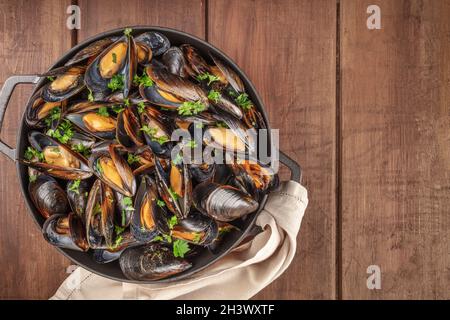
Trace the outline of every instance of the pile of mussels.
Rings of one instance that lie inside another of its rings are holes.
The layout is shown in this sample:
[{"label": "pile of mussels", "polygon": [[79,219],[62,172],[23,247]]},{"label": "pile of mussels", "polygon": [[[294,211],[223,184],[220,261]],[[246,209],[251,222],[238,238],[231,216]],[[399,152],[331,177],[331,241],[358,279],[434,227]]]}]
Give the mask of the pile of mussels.
[{"label": "pile of mussels", "polygon": [[[202,250],[218,250],[225,233],[236,228],[236,223],[257,210],[262,197],[278,184],[278,176],[256,159],[238,160],[237,154],[247,153],[253,142],[245,132],[249,129],[265,128],[264,120],[246,93],[242,81],[230,67],[213,55],[203,56],[191,45],[172,46],[166,36],[155,31],[133,35],[133,30],[126,28],[122,36],[101,39],[78,51],[65,65],[43,74],[48,80],[31,99],[26,111],[26,121],[29,128],[29,146],[19,160],[29,168],[29,194],[36,208],[46,220],[42,231],[47,242],[58,247],[92,253],[93,259],[100,264],[118,260],[124,275],[130,279],[158,280],[192,268],[192,258]],[[192,162],[186,161],[187,150],[207,147],[232,157],[232,162],[218,164],[210,161]],[[171,141],[172,132],[177,129],[189,133],[191,139]],[[201,128],[202,135],[193,134],[196,128]]]}]

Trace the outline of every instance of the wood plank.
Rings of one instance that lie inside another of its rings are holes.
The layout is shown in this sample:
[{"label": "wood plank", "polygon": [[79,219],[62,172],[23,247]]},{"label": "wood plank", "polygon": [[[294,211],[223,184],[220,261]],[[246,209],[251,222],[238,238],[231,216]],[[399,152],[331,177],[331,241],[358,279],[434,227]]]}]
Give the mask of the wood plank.
[{"label": "wood plank", "polygon": [[[44,240],[40,232],[28,214],[20,189],[14,163],[1,154],[0,159],[0,213],[0,299],[24,298],[31,299],[46,299],[53,294],[61,282],[66,277],[65,270],[69,262]],[[1,21],[2,27],[0,31],[0,59],[2,63],[0,70],[0,80],[2,85],[6,78],[15,74],[27,74],[44,72],[60,56],[70,48],[70,31],[66,27],[66,9],[71,1],[24,1],[9,0],[0,2]],[[24,111],[26,102],[31,93],[31,87],[22,87],[15,92],[5,117],[5,124],[2,131],[2,138],[14,147],[21,117]]]},{"label": "wood plank", "polygon": [[79,39],[81,40],[101,32],[120,27],[140,25],[159,26],[175,28],[204,38],[204,14],[205,13],[203,1],[199,0],[192,0],[188,2],[184,0],[167,1],[161,0],[134,0],[130,1],[112,0],[102,0],[96,1],[80,0],[79,3],[82,13],[82,24],[79,33]]},{"label": "wood plank", "polygon": [[210,0],[209,5],[208,40],[236,61],[253,81],[266,106],[272,127],[280,129],[280,148],[301,164],[304,170],[304,183],[309,191],[310,202],[298,238],[298,249],[294,261],[285,274],[255,297],[262,299],[331,299],[335,297],[335,200],[335,89],[336,5],[335,1],[274,1]]},{"label": "wood plank", "polygon": [[[450,215],[450,173],[449,139],[450,133],[449,79],[450,71],[450,24],[448,18],[450,11],[450,1],[375,1],[381,8],[382,30],[368,30],[366,26],[366,9],[373,1],[360,0],[356,1],[342,1],[342,105],[343,131],[342,193],[343,299],[446,299],[450,298],[449,255]],[[369,265],[378,265],[381,269],[381,290],[368,290],[366,286],[366,270]]]}]

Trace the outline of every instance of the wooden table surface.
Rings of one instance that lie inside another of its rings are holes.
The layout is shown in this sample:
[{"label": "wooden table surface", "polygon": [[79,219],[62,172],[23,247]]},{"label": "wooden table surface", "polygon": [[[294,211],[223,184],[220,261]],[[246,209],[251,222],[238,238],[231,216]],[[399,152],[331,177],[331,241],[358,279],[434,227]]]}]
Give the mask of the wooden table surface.
[{"label": "wooden table surface", "polygon": [[[69,0],[31,1],[1,0],[0,5],[0,83],[11,75],[43,72],[60,56],[79,41],[103,31],[129,25],[165,26],[185,31],[205,39],[225,52],[250,76],[263,99],[273,128],[280,128],[280,148],[301,164],[304,170],[304,184],[308,188],[310,201],[298,238],[298,250],[292,265],[282,276],[254,297],[261,299],[365,299],[450,298],[450,147],[450,1],[418,0],[161,0],[80,0],[73,3]],[[0,155],[0,298],[48,299],[67,275],[66,268],[71,263],[44,241],[28,214],[19,187],[14,164]],[[1,138],[14,146],[18,127],[31,87],[24,86],[15,92],[6,116]],[[75,32],[66,28],[67,6],[77,4],[81,9],[81,29]],[[369,30],[366,25],[368,5],[377,4],[381,10],[381,30]],[[381,268],[381,290],[369,290],[366,284],[370,264]]]}]

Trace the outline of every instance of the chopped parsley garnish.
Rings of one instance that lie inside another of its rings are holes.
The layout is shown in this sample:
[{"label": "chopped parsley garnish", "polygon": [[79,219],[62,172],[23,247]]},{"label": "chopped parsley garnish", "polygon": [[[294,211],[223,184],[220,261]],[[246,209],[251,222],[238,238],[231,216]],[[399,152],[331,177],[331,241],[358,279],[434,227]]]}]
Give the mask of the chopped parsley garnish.
[{"label": "chopped parsley garnish", "polygon": [[35,149],[29,146],[25,152],[24,156],[26,160],[31,160],[36,157],[39,161],[43,161],[44,160],[44,156],[42,152],[40,152]]},{"label": "chopped parsley garnish", "polygon": [[199,243],[201,240],[201,236],[203,235],[199,232],[194,232],[194,237],[192,241],[192,242],[197,243]]},{"label": "chopped parsley garnish", "polygon": [[209,100],[215,102],[213,103],[218,103],[221,97],[221,93],[218,91],[214,90],[210,90],[208,94],[208,98]]},{"label": "chopped parsley garnish", "polygon": [[184,240],[178,239],[173,242],[173,253],[175,257],[179,257],[184,258],[185,254],[190,251],[190,249],[188,243]]},{"label": "chopped parsley garnish", "polygon": [[150,127],[146,125],[144,125],[140,130],[145,132],[150,138],[153,141],[157,142],[162,145],[163,144],[168,141],[169,141],[169,138],[165,135],[157,136],[158,130],[158,129],[154,127]]},{"label": "chopped parsley garnish", "polygon": [[187,146],[193,149],[197,147],[198,146],[195,140],[191,140],[187,142]]},{"label": "chopped parsley garnish", "polygon": [[131,165],[134,163],[139,162],[139,156],[137,156],[131,153],[129,153],[127,158],[127,162]]},{"label": "chopped parsley garnish", "polygon": [[169,187],[168,190],[169,193],[174,200],[177,200],[179,197],[179,195]]},{"label": "chopped parsley garnish", "polygon": [[77,144],[72,146],[72,150],[79,153],[83,155],[84,157],[89,158],[90,154],[91,154],[91,150],[80,142],[80,143]]},{"label": "chopped parsley garnish", "polygon": [[204,127],[204,124],[200,122],[196,122],[195,125],[196,128],[201,129]]},{"label": "chopped parsley garnish", "polygon": [[172,161],[174,165],[178,165],[182,163],[183,159],[183,157],[178,153],[174,159]]},{"label": "chopped parsley garnish", "polygon": [[32,183],[36,181],[37,179],[37,175],[30,175],[29,178],[29,182]]},{"label": "chopped parsley garnish", "polygon": [[50,129],[45,133],[48,135],[56,139],[62,143],[65,144],[72,138],[74,133],[72,128],[72,124],[67,120],[62,121],[55,130],[51,129]]},{"label": "chopped parsley garnish", "polygon": [[48,116],[44,119],[44,121],[47,127],[49,127],[51,126],[53,121],[60,119],[61,113],[61,108],[59,107],[54,107],[50,112]]},{"label": "chopped parsley garnish", "polygon": [[55,77],[51,76],[47,76],[47,79],[52,82],[55,80]]},{"label": "chopped parsley garnish", "polygon": [[112,59],[113,63],[117,63],[117,57],[116,53],[113,52],[112,55]]},{"label": "chopped parsley garnish", "polygon": [[197,75],[196,79],[200,81],[207,80],[207,84],[210,85],[211,85],[212,82],[219,81],[219,77],[216,76],[209,73],[209,72],[205,72],[198,75]]},{"label": "chopped parsley garnish", "polygon": [[122,200],[122,205],[125,206],[125,210],[130,211],[134,211],[132,199],[129,197],[124,197]]},{"label": "chopped parsley garnish", "polygon": [[133,28],[125,28],[124,31],[124,35],[128,37],[130,36],[133,30],[131,29]]},{"label": "chopped parsley garnish", "polygon": [[158,199],[157,201],[157,205],[160,207],[164,207],[165,206],[165,202],[162,200]]},{"label": "chopped parsley garnish", "polygon": [[224,122],[220,121],[216,123],[216,126],[219,128],[228,128],[228,125]]},{"label": "chopped parsley garnish", "polygon": [[116,235],[120,235],[121,234],[125,231],[125,227],[122,227],[115,225],[115,231]]},{"label": "chopped parsley garnish", "polygon": [[97,161],[95,165],[96,168],[99,174],[102,174],[103,173],[103,169],[100,163],[100,161]]},{"label": "chopped parsley garnish", "polygon": [[143,103],[142,101],[138,103],[137,106],[138,113],[141,114],[145,111],[146,105],[145,107],[144,101]]},{"label": "chopped parsley garnish", "polygon": [[115,241],[112,247],[110,248],[113,249],[117,249],[119,247],[123,240],[123,236],[121,235],[119,235],[115,240]]},{"label": "chopped parsley garnish", "polygon": [[105,117],[109,117],[109,115],[108,108],[105,106],[103,106],[99,108],[97,112],[100,115]]},{"label": "chopped parsley garnish", "polygon": [[248,98],[248,94],[244,93],[238,95],[235,99],[236,102],[242,109],[247,110],[251,109],[253,105],[252,101]]},{"label": "chopped parsley garnish", "polygon": [[176,215],[175,215],[171,217],[168,221],[169,228],[172,230],[175,225],[178,224],[178,219]]},{"label": "chopped parsley garnish", "polygon": [[116,113],[117,114],[124,110],[124,107],[120,105],[115,105],[111,107],[112,111]]},{"label": "chopped parsley garnish", "polygon": [[125,98],[124,100],[124,104],[125,106],[129,106],[130,104],[130,102],[128,98]]},{"label": "chopped parsley garnish", "polygon": [[88,88],[89,93],[88,94],[88,100],[91,102],[95,101],[94,100],[93,92],[89,89]]},{"label": "chopped parsley garnish", "polygon": [[142,76],[135,75],[133,79],[133,83],[136,85],[141,85],[141,84],[145,87],[150,87],[154,85],[154,83],[152,79],[144,72]]},{"label": "chopped parsley garnish", "polygon": [[74,192],[79,195],[79,189],[81,180],[79,179],[75,180],[71,183],[71,184],[69,188],[69,190]]},{"label": "chopped parsley garnish", "polygon": [[123,75],[117,75],[117,74],[112,77],[107,86],[110,89],[113,91],[122,90],[124,87],[124,79]]},{"label": "chopped parsley garnish", "polygon": [[192,101],[185,101],[179,106],[178,111],[179,115],[183,115],[187,116],[197,114],[205,110],[206,106],[202,103],[199,101],[194,102]]},{"label": "chopped parsley garnish", "polygon": [[96,203],[95,207],[93,209],[93,214],[94,216],[101,213],[101,207],[99,203]]}]

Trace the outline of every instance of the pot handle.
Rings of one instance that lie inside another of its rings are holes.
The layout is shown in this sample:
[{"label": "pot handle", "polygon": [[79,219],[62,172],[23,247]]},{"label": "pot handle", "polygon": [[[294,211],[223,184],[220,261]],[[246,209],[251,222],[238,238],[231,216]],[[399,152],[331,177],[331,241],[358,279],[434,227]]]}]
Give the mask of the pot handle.
[{"label": "pot handle", "polygon": [[288,167],[291,172],[290,180],[292,180],[301,183],[302,181],[302,170],[299,164],[294,160],[281,151],[279,151],[279,159],[281,163]]},{"label": "pot handle", "polygon": [[[4,83],[1,89],[0,94],[0,133],[2,128],[5,112],[7,107],[13,91],[17,84],[33,84],[37,83],[40,78],[35,75],[16,75],[8,78]],[[2,153],[14,161],[16,160],[16,149],[11,147],[5,143],[0,139],[0,152]]]}]

